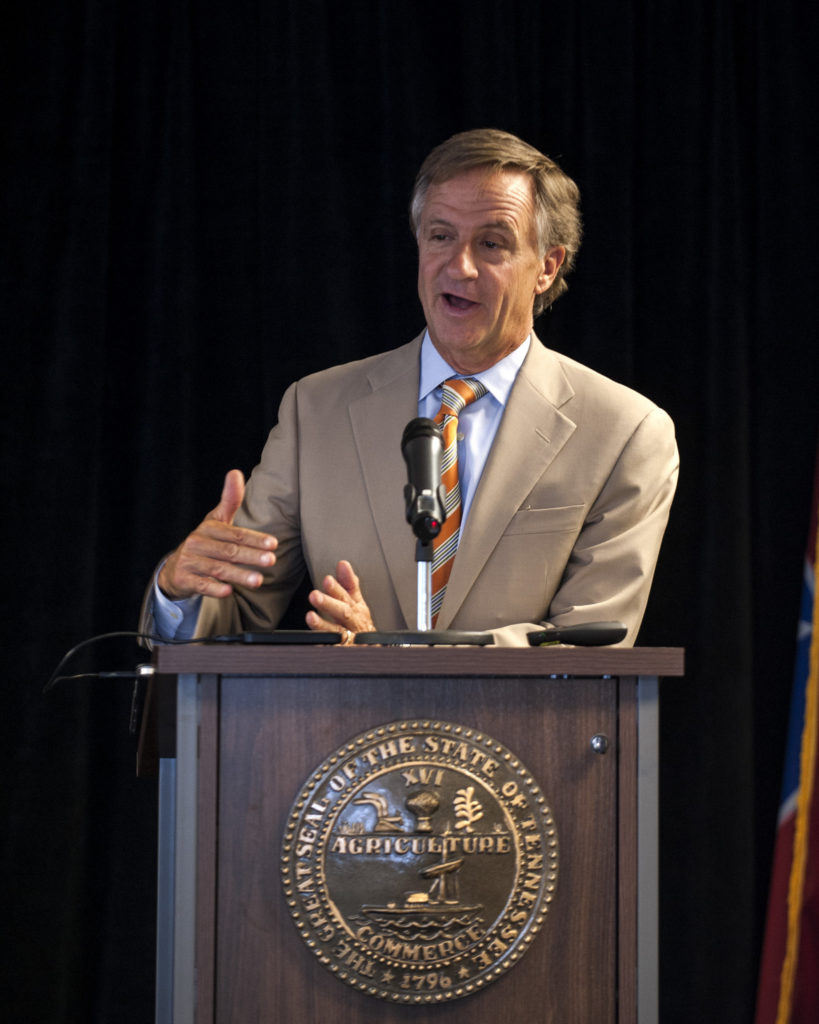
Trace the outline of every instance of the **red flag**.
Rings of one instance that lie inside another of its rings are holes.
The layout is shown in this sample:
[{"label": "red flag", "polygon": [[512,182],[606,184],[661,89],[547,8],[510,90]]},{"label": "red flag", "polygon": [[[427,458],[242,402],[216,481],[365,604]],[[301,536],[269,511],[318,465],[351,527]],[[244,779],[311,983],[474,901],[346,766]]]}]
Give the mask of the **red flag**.
[{"label": "red flag", "polygon": [[805,561],[805,574],[783,786],[770,891],[766,929],[757,996],[755,1024],[814,1024],[819,1018],[819,777],[819,601],[816,596],[819,567],[817,563],[817,496],[819,492],[819,463],[818,459],[809,541]]}]

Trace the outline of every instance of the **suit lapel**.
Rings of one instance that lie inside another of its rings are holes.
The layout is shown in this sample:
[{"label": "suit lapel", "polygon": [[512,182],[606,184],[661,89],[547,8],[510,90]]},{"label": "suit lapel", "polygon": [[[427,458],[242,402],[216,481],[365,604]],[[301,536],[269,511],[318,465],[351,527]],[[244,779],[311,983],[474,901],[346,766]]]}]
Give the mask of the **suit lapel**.
[{"label": "suit lapel", "polygon": [[[373,367],[368,374],[371,392],[350,402],[349,412],[360,465],[376,530],[373,543],[379,545],[408,627],[414,628],[417,615],[417,597],[416,576],[413,567],[415,543],[410,526],[406,523],[403,490],[408,478],[400,446],[404,428],[409,421],[417,416],[421,336],[411,343],[390,353]],[[378,608],[372,608],[377,621]]]},{"label": "suit lapel", "polygon": [[557,359],[533,336],[530,350],[516,380],[472,504],[459,546],[438,621],[438,628],[445,629],[451,623],[515,513],[519,510],[538,479],[542,476],[575,429],[575,424],[558,409],[572,396],[573,391]]}]

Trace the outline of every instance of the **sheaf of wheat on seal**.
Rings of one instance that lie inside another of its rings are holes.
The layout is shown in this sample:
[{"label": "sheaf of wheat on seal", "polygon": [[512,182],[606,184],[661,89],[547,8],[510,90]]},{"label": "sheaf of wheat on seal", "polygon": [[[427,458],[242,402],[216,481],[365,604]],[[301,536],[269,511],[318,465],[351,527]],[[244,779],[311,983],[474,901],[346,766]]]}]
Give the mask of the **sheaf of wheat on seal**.
[{"label": "sheaf of wheat on seal", "polygon": [[437,721],[408,720],[389,723],[360,734],[329,756],[305,783],[289,814],[282,845],[282,879],[289,909],[302,938],[324,966],[343,981],[372,996],[400,1003],[440,1003],[478,992],[519,961],[538,932],[555,895],[558,872],[558,831],[544,796],[529,771],[510,750],[485,734],[461,725]]}]

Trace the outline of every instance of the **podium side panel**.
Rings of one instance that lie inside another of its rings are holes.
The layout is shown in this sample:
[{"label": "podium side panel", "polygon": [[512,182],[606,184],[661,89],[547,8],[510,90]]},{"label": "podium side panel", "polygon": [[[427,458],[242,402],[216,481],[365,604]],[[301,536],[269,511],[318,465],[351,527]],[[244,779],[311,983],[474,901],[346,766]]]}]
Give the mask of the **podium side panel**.
[{"label": "podium side panel", "polygon": [[217,675],[204,675],[200,677],[199,698],[199,720],[197,814],[197,842],[196,907],[197,920],[196,939],[196,1023],[201,1024],[214,1020],[214,971],[217,917],[216,910],[217,834],[219,749],[219,683]]},{"label": "podium side panel", "polygon": [[656,1024],[659,1017],[659,691],[657,678],[642,676],[637,681],[637,844],[638,850],[637,933],[638,1024]]},{"label": "podium side panel", "polygon": [[187,1024],[195,1019],[196,918],[197,810],[198,704],[198,679],[193,673],[179,676],[177,687],[175,798],[174,847],[173,964],[173,1024]]}]

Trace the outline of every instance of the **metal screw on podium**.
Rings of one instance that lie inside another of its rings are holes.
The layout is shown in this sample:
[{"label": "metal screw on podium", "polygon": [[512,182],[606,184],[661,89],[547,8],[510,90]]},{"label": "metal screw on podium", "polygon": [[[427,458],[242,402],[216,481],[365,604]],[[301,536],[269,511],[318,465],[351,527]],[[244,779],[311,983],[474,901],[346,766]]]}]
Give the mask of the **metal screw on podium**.
[{"label": "metal screw on podium", "polygon": [[591,743],[590,743],[592,750],[599,754],[603,754],[607,753],[609,745],[609,738],[603,734],[595,734],[591,739]]}]

